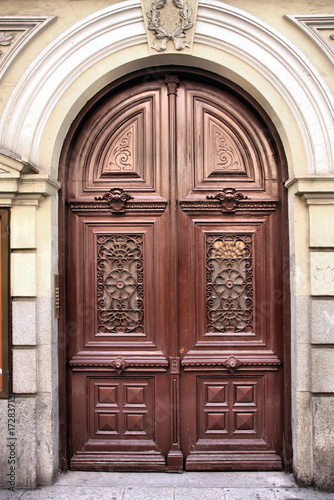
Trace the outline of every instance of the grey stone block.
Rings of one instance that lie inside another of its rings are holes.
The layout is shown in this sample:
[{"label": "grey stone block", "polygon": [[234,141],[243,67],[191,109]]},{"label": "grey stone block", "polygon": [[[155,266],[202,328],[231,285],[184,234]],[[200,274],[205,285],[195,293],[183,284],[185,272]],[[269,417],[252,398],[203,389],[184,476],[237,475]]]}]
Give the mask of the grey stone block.
[{"label": "grey stone block", "polygon": [[53,486],[49,487],[45,487],[32,491],[26,491],[21,500],[94,500],[102,499],[107,500],[122,500],[124,491],[121,489],[98,487],[94,488],[63,486]]},{"label": "grey stone block", "polygon": [[311,304],[311,335],[312,343],[325,344],[334,344],[334,300],[322,300],[312,299]]},{"label": "grey stone block", "polygon": [[319,397],[313,399],[313,459],[314,481],[317,488],[327,491],[334,491],[334,398]]},{"label": "grey stone block", "polygon": [[13,345],[36,345],[36,301],[13,301],[12,306],[12,319],[13,341]]},{"label": "grey stone block", "polygon": [[309,488],[299,488],[295,489],[285,489],[275,490],[277,500],[327,500],[334,499],[334,493],[333,495],[315,491]]},{"label": "grey stone block", "polygon": [[[34,488],[37,482],[36,463],[36,402],[34,398],[16,398],[14,407],[15,421],[15,428],[12,435],[9,434],[8,427],[8,401],[0,401],[0,448],[2,452],[0,455],[0,487],[4,488],[8,488],[8,474],[14,471],[12,478],[15,489],[22,488]],[[9,464],[8,460],[14,460]],[[15,469],[9,469],[12,465]]]},{"label": "grey stone block", "polygon": [[175,500],[222,500],[224,499],[224,488],[177,488],[175,491]]},{"label": "grey stone block", "polygon": [[[136,487],[130,487],[126,489],[122,500],[174,500],[174,488],[160,487],[155,488],[153,487],[144,487],[140,488]],[[143,482],[140,483],[143,484]]]},{"label": "grey stone block", "polygon": [[13,389],[13,393],[30,394],[34,394],[37,390],[37,354],[36,349],[32,348],[30,349],[17,349],[13,350],[12,357]]},{"label": "grey stone block", "polygon": [[334,349],[318,348],[319,349],[312,348],[312,360],[311,364],[312,368],[312,389],[313,393],[334,393]]},{"label": "grey stone block", "polygon": [[244,488],[232,488],[225,490],[225,499],[228,500],[277,500],[274,492],[272,489],[258,488],[251,489],[245,486]]}]

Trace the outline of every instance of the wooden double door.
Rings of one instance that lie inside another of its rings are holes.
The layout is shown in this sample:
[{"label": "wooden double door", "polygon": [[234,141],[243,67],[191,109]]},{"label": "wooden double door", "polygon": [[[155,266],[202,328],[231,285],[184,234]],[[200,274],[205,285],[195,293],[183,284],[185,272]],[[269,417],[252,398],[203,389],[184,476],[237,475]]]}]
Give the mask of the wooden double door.
[{"label": "wooden double door", "polygon": [[141,76],[132,83],[109,89],[92,101],[76,120],[63,153],[66,175],[66,309],[65,334],[68,344],[68,400],[70,467],[74,469],[131,470],[209,470],[281,469],[282,464],[284,421],[283,390],[284,327],[281,159],[268,123],[245,99],[223,83],[214,85],[181,73],[150,77]]}]

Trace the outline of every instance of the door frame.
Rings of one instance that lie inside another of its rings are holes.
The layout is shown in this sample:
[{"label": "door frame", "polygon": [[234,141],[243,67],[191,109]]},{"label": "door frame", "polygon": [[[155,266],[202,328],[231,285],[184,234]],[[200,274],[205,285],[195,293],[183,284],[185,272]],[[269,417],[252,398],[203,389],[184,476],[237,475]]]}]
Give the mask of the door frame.
[{"label": "door frame", "polygon": [[105,99],[119,88],[132,84],[139,78],[144,78],[150,76],[173,73],[183,74],[190,78],[198,78],[205,79],[214,85],[226,87],[236,97],[251,106],[254,112],[258,114],[273,139],[282,169],[280,198],[282,203],[283,253],[283,270],[284,274],[283,285],[284,331],[284,354],[282,363],[284,371],[284,387],[283,394],[284,416],[282,441],[284,470],[288,472],[292,472],[292,440],[291,417],[291,359],[290,334],[291,328],[290,305],[290,277],[289,256],[288,209],[287,190],[284,185],[288,177],[288,171],[286,158],[281,140],[275,126],[260,105],[244,90],[236,84],[220,76],[201,69],[179,66],[167,66],[156,68],[149,68],[132,73],[111,83],[96,94],[81,110],[73,122],[63,144],[59,165],[59,180],[62,187],[59,193],[59,288],[60,294],[58,336],[59,373],[59,469],[65,471],[69,469],[68,394],[67,365],[68,361],[67,350],[67,336],[71,329],[67,322],[66,295],[66,258],[67,252],[66,229],[66,181],[67,155],[73,139],[78,133],[82,120],[88,117],[99,101]]}]

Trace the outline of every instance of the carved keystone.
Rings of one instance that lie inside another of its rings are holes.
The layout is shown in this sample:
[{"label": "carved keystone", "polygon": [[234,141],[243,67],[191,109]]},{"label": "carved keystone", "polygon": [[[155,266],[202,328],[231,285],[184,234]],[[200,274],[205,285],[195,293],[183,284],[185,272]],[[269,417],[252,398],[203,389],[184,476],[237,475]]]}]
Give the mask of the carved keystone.
[{"label": "carved keystone", "polygon": [[216,199],[220,201],[222,212],[229,213],[233,213],[235,212],[240,200],[244,199],[248,199],[248,197],[244,195],[240,192],[233,188],[225,188],[215,196],[207,196],[207,199]]},{"label": "carved keystone", "polygon": [[96,200],[106,200],[110,209],[112,213],[119,214],[125,213],[125,208],[127,200],[134,199],[131,195],[120,188],[113,188],[115,189],[110,189],[110,191],[106,193],[101,197],[95,197]]}]

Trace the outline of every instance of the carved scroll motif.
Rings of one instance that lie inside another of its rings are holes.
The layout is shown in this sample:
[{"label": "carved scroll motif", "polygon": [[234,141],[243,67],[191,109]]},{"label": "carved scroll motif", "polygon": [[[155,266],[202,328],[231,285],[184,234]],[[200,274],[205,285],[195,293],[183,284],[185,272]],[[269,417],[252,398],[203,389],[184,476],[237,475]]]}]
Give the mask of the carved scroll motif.
[{"label": "carved scroll motif", "polygon": [[118,142],[112,150],[107,167],[104,172],[119,172],[130,171],[134,170],[133,161],[134,154],[133,153],[134,149],[133,142],[134,131],[132,126],[130,130],[128,130],[119,138]]},{"label": "carved scroll motif", "polygon": [[231,213],[235,212],[236,208],[238,205],[240,200],[244,199],[248,199],[248,197],[244,195],[240,192],[233,188],[226,188],[214,196],[207,196],[207,199],[216,199],[220,201],[221,205],[222,212]]},{"label": "carved scroll motif", "polygon": [[111,211],[114,213],[120,214],[125,212],[125,208],[127,200],[134,199],[131,195],[120,188],[113,188],[115,189],[110,189],[110,191],[106,193],[101,197],[95,197],[96,201],[106,200]]},{"label": "carved scroll motif", "polygon": [[224,134],[219,130],[215,126],[215,137],[216,147],[218,159],[216,166],[219,170],[228,171],[243,171],[243,167],[240,166],[238,158],[235,151],[233,147]]}]

